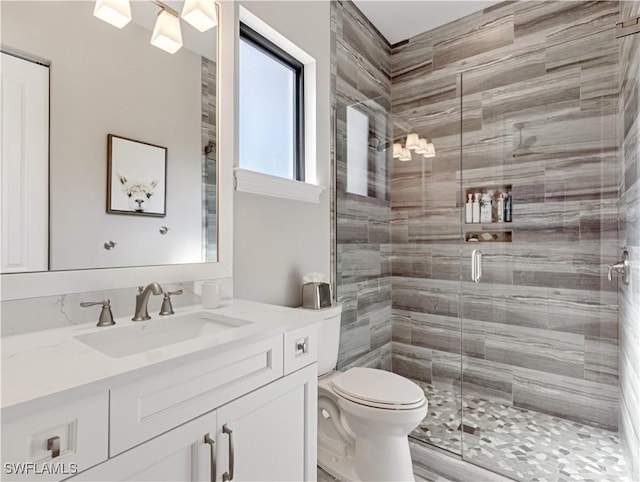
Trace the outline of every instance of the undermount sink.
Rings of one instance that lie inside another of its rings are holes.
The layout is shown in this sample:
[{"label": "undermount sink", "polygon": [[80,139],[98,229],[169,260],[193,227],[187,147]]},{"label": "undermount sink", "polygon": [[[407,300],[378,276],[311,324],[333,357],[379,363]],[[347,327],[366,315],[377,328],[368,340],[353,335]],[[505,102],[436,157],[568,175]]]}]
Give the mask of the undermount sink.
[{"label": "undermount sink", "polygon": [[76,339],[112,358],[118,358],[128,356],[200,337],[218,333],[241,326],[251,324],[251,322],[205,312],[197,312],[189,314],[177,315],[153,319],[137,325],[122,327],[115,327],[88,334],[76,336]]}]

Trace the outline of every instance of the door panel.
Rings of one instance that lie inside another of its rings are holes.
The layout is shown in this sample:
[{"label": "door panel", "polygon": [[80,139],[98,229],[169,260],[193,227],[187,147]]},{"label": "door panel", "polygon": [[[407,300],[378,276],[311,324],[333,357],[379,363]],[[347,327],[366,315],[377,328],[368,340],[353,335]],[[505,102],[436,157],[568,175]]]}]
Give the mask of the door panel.
[{"label": "door panel", "polygon": [[233,481],[297,481],[310,480],[315,477],[316,463],[315,453],[316,447],[315,440],[308,441],[309,428],[316,425],[316,407],[317,391],[315,387],[317,372],[316,365],[312,365],[241,398],[219,409],[217,437],[218,451],[218,479],[226,474],[233,475]]},{"label": "door panel", "polygon": [[48,270],[48,219],[49,207],[48,203],[49,163],[48,155],[49,145],[49,68],[2,52],[1,93],[1,137],[2,151],[0,161],[0,202],[2,246],[0,273]]}]

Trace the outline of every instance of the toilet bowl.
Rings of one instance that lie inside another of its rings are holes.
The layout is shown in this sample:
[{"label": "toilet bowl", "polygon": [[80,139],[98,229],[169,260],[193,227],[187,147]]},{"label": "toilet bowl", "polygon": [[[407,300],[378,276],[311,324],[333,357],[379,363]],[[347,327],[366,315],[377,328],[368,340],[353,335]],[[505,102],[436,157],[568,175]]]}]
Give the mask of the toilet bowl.
[{"label": "toilet bowl", "polygon": [[398,375],[382,370],[356,367],[343,372],[333,371],[320,378],[318,384],[318,466],[339,480],[376,481],[410,481],[414,479],[407,435],[426,417],[428,403],[421,388],[414,383]]},{"label": "toilet bowl", "polygon": [[318,381],[318,466],[341,481],[414,481],[408,435],[426,416],[428,403],[422,389],[411,381],[396,374],[382,370],[358,367],[341,372],[335,370],[338,360],[342,307],[337,305],[318,313],[321,322],[317,325]]}]

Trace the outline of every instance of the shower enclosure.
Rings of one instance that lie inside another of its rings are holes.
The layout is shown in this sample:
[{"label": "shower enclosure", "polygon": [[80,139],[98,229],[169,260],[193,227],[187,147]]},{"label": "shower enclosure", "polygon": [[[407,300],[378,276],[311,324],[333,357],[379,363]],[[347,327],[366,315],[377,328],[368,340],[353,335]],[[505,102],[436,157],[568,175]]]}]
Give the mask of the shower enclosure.
[{"label": "shower enclosure", "polygon": [[[573,478],[627,480],[629,472],[640,479],[637,411],[640,361],[638,337],[640,210],[638,171],[639,34],[616,39],[616,22],[640,15],[640,2],[516,2],[501,4],[390,47],[388,64],[379,63],[391,72],[388,95],[382,75],[373,94],[348,78],[349,69],[340,69],[340,57],[358,57],[368,78],[375,77],[365,55],[375,48],[353,34],[356,14],[340,2],[337,11],[336,189],[337,295],[345,307],[340,368],[365,364],[390,369],[421,384],[429,399],[429,414],[411,437],[460,456],[465,460],[519,480],[569,480]],[[372,200],[372,190],[355,192],[348,183],[356,141],[362,146],[359,169],[380,185],[380,131],[365,133],[366,100],[385,110],[394,134],[385,141],[403,143],[410,132],[434,140],[436,157],[426,157],[413,152],[410,162],[393,159],[390,147],[385,152],[389,167],[389,193]],[[626,249],[631,259],[631,283],[626,285],[614,270],[609,281],[607,267],[620,261]],[[485,205],[483,219],[467,218],[467,202],[476,200]],[[390,311],[391,334],[382,319]],[[355,120],[352,109],[365,113]]]}]

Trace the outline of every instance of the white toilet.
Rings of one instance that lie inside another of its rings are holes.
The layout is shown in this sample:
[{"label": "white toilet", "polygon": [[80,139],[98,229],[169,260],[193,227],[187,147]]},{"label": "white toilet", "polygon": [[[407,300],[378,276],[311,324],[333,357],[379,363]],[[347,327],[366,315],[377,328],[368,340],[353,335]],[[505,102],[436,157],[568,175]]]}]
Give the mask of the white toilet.
[{"label": "white toilet", "polygon": [[356,367],[343,372],[336,371],[340,334],[341,305],[323,311],[324,318],[318,330],[318,466],[341,481],[414,481],[412,466],[407,435],[426,417],[428,403],[423,391],[418,385],[396,374],[381,370]]}]

